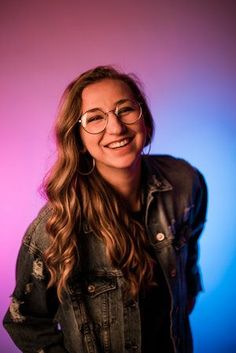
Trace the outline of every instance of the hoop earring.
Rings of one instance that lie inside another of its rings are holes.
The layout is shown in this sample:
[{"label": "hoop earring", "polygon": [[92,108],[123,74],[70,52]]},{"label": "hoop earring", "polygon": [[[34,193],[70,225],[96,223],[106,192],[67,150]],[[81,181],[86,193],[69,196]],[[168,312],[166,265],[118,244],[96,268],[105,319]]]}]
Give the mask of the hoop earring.
[{"label": "hoop earring", "polygon": [[94,158],[92,158],[92,166],[91,170],[90,170],[87,172],[81,172],[78,168],[78,173],[83,176],[87,176],[91,174],[92,174],[92,173],[95,168],[96,163]]},{"label": "hoop earring", "polygon": [[150,154],[151,148],[151,140],[148,146],[148,150],[146,154],[144,151],[144,148],[146,148],[145,146],[143,149],[141,154],[144,156],[148,156]]},{"label": "hoop earring", "polygon": [[[150,154],[151,148],[151,141],[152,143],[150,133],[149,131],[147,135],[148,139],[149,143],[148,142],[148,149],[146,154],[144,151],[144,150],[147,146],[143,146],[142,152],[141,154],[145,156],[148,156]],[[147,139],[146,139],[145,144],[147,140]]]}]

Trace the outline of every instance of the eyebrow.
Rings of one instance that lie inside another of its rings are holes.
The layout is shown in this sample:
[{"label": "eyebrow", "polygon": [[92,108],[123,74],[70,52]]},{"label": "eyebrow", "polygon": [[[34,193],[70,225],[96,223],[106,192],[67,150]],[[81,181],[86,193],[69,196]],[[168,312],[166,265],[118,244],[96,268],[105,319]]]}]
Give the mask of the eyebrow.
[{"label": "eyebrow", "polygon": [[117,104],[115,105],[125,103],[127,101],[131,99],[125,98],[123,99],[118,100],[115,104]]},{"label": "eyebrow", "polygon": [[[97,110],[103,111],[103,109],[99,107],[94,107],[96,108],[92,108],[88,110],[87,109],[84,113],[80,114],[82,115],[88,112],[93,112]],[[114,105],[116,106],[117,104],[121,104],[126,102],[127,101],[131,99],[127,98],[124,98],[122,99],[121,99],[115,102]]]}]

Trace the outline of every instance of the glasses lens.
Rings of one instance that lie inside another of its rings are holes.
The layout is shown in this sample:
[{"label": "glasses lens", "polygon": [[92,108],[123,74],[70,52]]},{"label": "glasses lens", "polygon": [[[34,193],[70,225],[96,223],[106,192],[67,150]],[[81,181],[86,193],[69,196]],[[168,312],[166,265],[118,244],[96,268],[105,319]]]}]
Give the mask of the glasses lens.
[{"label": "glasses lens", "polygon": [[142,114],[140,105],[136,102],[134,101],[128,100],[116,106],[116,114],[123,123],[127,124],[131,124],[135,122],[140,119],[141,115]]},{"label": "glasses lens", "polygon": [[87,112],[83,115],[82,114],[81,121],[82,125],[87,132],[94,134],[98,133],[104,130],[106,125],[106,117],[105,113],[99,110],[96,110]]}]

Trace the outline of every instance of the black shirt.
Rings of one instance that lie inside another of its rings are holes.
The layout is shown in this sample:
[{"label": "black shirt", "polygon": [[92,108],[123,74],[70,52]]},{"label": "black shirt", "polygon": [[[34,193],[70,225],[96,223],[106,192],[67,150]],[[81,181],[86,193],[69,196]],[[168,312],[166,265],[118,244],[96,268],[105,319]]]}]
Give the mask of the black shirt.
[{"label": "black shirt", "polygon": [[[147,250],[155,261],[154,269],[154,277],[153,279],[156,284],[147,288],[141,288],[139,295],[139,305],[141,324],[141,331],[142,353],[168,353],[172,351],[171,347],[169,317],[170,307],[169,294],[163,274],[155,256],[154,250],[150,245]],[[137,212],[133,212],[132,216],[137,222],[143,223],[142,215],[142,211]]]}]

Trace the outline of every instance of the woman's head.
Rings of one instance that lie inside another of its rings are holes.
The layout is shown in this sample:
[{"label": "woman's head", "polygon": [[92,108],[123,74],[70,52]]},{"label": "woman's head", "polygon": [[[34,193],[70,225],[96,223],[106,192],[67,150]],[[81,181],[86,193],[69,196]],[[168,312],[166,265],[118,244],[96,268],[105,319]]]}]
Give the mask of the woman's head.
[{"label": "woman's head", "polygon": [[[97,154],[93,154],[94,150],[88,147],[100,143],[101,145],[125,138],[136,136],[133,132],[137,127],[143,124],[145,130],[142,144],[139,148],[139,154],[143,147],[148,145],[151,141],[154,129],[153,120],[144,95],[136,78],[132,75],[128,75],[120,72],[109,66],[99,66],[84,73],[69,84],[63,95],[60,106],[56,129],[57,140],[59,149],[65,149],[78,160],[79,170],[88,170],[91,163],[90,153],[96,160]],[[136,102],[141,106],[142,114],[141,120],[131,125],[119,124],[123,127],[122,131],[117,132],[115,138],[105,136],[108,131],[110,122],[115,120],[113,114],[108,119],[108,125],[104,131],[95,135],[91,134],[82,128],[79,122],[81,114],[85,113],[88,109],[99,108],[106,112],[114,109],[116,100],[120,98],[129,98]],[[72,147],[73,151],[69,152]],[[139,144],[142,142],[140,138]],[[99,156],[104,159],[102,155]]]}]

